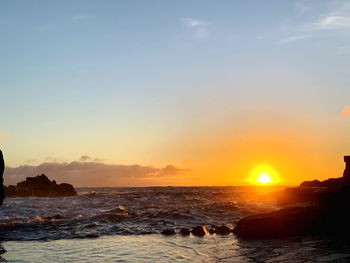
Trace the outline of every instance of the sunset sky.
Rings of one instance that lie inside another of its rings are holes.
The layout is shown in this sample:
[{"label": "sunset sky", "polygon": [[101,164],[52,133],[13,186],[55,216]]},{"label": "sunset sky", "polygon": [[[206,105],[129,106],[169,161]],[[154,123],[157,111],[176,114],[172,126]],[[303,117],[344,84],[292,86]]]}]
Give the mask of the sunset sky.
[{"label": "sunset sky", "polygon": [[297,184],[306,179],[322,179],[341,176],[344,168],[343,156],[350,153],[350,3],[346,1],[86,1],[5,1],[0,2],[0,147],[3,151],[7,167],[4,184],[16,183],[22,178],[45,172],[50,178],[80,186],[213,185],[240,185],[249,184],[248,178],[256,167],[267,165],[278,175],[280,184]]}]

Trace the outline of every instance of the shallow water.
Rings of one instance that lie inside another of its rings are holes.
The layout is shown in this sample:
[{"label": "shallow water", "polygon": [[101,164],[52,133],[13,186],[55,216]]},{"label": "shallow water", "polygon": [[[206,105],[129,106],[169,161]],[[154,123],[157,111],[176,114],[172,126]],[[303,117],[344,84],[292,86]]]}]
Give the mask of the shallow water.
[{"label": "shallow water", "polygon": [[225,224],[233,228],[240,218],[253,213],[273,210],[277,208],[272,202],[260,202],[259,195],[267,189],[259,188],[237,187],[153,187],[149,188],[118,188],[78,189],[79,195],[75,197],[63,198],[7,198],[0,210],[0,254],[0,261],[15,262],[171,262],[293,262],[350,262],[350,253],[349,242],[338,238],[323,238],[319,236],[307,236],[273,240],[253,241],[240,240],[231,234],[227,236],[210,235],[200,238],[192,236],[164,236],[159,233],[166,228],[173,228],[177,230],[182,227],[193,227],[197,225],[204,225],[209,228],[213,225]]}]

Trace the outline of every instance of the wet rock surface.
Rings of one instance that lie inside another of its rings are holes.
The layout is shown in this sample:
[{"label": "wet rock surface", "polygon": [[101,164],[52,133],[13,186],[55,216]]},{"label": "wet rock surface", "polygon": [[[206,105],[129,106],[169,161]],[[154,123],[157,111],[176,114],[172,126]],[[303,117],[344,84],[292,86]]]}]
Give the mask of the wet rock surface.
[{"label": "wet rock surface", "polygon": [[27,177],[26,180],[18,183],[17,186],[11,185],[7,187],[5,185],[5,195],[9,197],[34,197],[32,196],[41,197],[60,197],[73,196],[77,195],[77,193],[72,185],[65,183],[57,184],[55,180],[51,181],[46,175],[42,174],[35,177]]},{"label": "wet rock surface", "polygon": [[195,236],[203,236],[209,233],[207,229],[203,226],[198,226],[194,227],[191,231],[191,233]]}]

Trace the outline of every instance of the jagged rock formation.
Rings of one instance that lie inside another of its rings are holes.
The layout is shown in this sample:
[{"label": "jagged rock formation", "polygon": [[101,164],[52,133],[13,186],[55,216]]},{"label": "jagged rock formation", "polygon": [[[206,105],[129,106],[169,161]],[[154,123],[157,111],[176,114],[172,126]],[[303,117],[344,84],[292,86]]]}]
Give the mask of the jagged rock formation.
[{"label": "jagged rock formation", "polygon": [[4,197],[4,192],[3,179],[3,175],[5,167],[5,165],[2,152],[0,149],[0,205],[2,205]]},{"label": "jagged rock formation", "polygon": [[33,196],[40,197],[56,197],[75,196],[77,193],[72,185],[65,183],[57,184],[55,180],[51,181],[46,175],[42,174],[35,177],[27,177],[25,181],[18,183],[17,186],[11,185],[5,188],[5,192],[6,196],[11,197],[29,197]]}]

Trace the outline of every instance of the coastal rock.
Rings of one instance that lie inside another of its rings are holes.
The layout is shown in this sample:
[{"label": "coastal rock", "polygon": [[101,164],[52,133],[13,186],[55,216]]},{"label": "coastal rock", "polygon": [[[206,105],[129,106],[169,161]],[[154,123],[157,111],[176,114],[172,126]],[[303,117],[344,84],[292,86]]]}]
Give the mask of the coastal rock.
[{"label": "coastal rock", "polygon": [[231,229],[225,225],[221,225],[223,226],[220,226],[215,229],[215,233],[221,235],[227,235],[231,233]]},{"label": "coastal rock", "polygon": [[300,184],[300,187],[305,188],[326,188],[326,189],[331,191],[335,191],[339,189],[346,184],[346,182],[343,177],[339,177],[341,178],[330,178],[326,180],[322,181],[317,180],[309,181],[305,181]]},{"label": "coastal rock", "polygon": [[350,225],[349,227],[350,215],[348,209],[350,202],[350,186],[343,186],[339,191],[335,192],[331,192],[325,193],[319,196],[319,205],[322,210],[323,214],[323,225],[324,229],[328,232],[345,234],[346,233],[350,233]]},{"label": "coastal rock", "polygon": [[5,188],[5,194],[10,197],[29,197],[33,196],[40,197],[58,197],[75,196],[77,193],[72,185],[66,183],[58,184],[54,181],[56,180],[50,181],[46,175],[42,174],[35,177],[27,177],[25,181],[18,183],[17,186],[11,185]]},{"label": "coastal rock", "polygon": [[286,188],[279,196],[277,200],[277,205],[282,206],[291,205],[308,202],[309,203],[316,203],[317,201],[317,196],[320,190],[312,188],[298,187],[294,187],[292,188]]},{"label": "coastal rock", "polygon": [[317,207],[298,207],[289,207],[281,209],[280,210],[268,213],[254,215],[246,217],[240,220],[234,229],[234,233],[243,238],[269,238],[278,237],[311,233],[318,228],[321,216],[321,210]]},{"label": "coastal rock", "polygon": [[4,199],[5,193],[4,187],[3,184],[3,175],[5,167],[5,165],[2,152],[0,149],[0,207],[2,204]]},{"label": "coastal rock", "polygon": [[178,232],[182,235],[190,235],[190,230],[187,228],[181,228],[180,232]]},{"label": "coastal rock", "polygon": [[203,236],[207,234],[208,234],[208,230],[203,226],[197,226],[193,228],[191,232],[194,236]]},{"label": "coastal rock", "polygon": [[175,235],[176,234],[174,229],[166,229],[162,231],[161,234],[166,235]]}]

